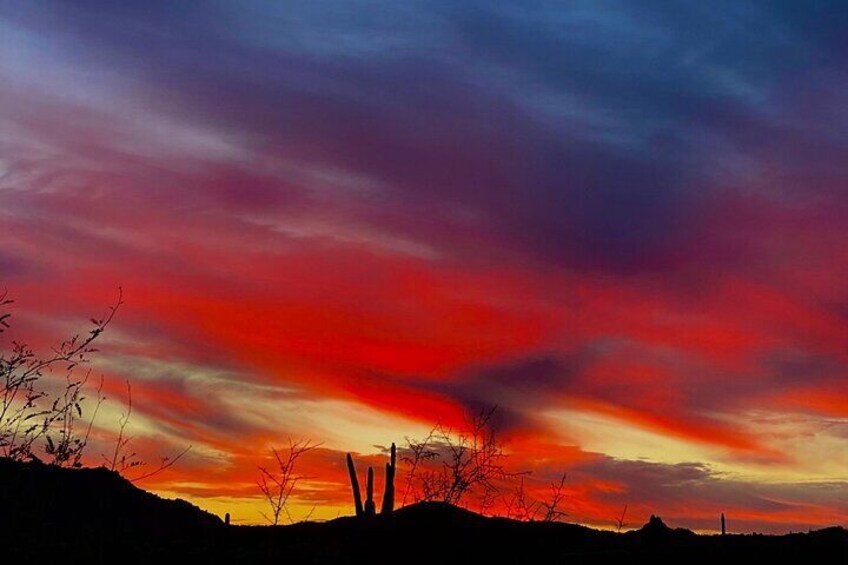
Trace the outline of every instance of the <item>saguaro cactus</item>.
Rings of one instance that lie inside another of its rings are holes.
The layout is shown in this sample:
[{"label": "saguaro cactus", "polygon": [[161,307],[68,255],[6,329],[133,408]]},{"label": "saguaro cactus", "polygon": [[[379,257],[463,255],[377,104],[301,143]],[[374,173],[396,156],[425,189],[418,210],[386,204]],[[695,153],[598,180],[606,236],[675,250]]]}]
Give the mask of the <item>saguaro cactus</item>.
[{"label": "saguaro cactus", "polygon": [[364,514],[360,488],[354,464],[353,459],[349,452],[346,457],[348,471],[352,489],[354,500],[356,516],[361,518]]},{"label": "saguaro cactus", "polygon": [[[374,487],[374,472],[372,467],[368,467],[366,486],[366,500],[363,506],[359,483],[352,456],[349,452],[346,456],[347,467],[353,494],[356,513],[356,517],[373,516],[377,513],[373,495]],[[396,445],[392,442],[390,453],[390,460],[386,465],[386,477],[380,513],[387,516],[394,511],[395,491],[394,483],[396,475]]]},{"label": "saguaro cactus", "polygon": [[394,483],[396,472],[396,445],[392,442],[390,453],[390,461],[386,465],[386,474],[384,492],[381,509],[381,514],[388,515],[392,513],[394,508],[394,504],[395,492]]},{"label": "saguaro cactus", "polygon": [[721,533],[722,535],[726,535],[726,524],[725,515],[723,512],[721,515]]},{"label": "saguaro cactus", "polygon": [[374,476],[373,467],[368,467],[366,489],[366,500],[364,508],[365,514],[367,516],[374,516],[376,512],[376,507],[373,498],[373,490]]}]

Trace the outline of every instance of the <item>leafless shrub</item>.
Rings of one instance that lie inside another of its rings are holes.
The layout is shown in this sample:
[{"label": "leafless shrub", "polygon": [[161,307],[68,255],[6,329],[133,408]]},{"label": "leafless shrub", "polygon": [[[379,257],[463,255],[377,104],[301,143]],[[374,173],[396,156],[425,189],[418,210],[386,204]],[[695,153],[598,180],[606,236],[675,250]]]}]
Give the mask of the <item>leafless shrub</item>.
[{"label": "leafless shrub", "polygon": [[565,472],[558,481],[551,483],[550,487],[551,491],[550,497],[546,500],[534,500],[526,493],[524,477],[522,476],[510,495],[505,498],[505,517],[521,521],[532,521],[539,520],[545,522],[556,522],[564,518],[568,514],[561,508],[565,501],[564,487],[567,476]]},{"label": "leafless shrub", "polygon": [[497,498],[503,485],[514,481],[526,473],[508,471],[505,465],[507,457],[498,439],[492,420],[497,407],[483,410],[467,419],[466,424],[458,430],[438,424],[423,441],[407,440],[406,453],[401,459],[409,462],[412,469],[407,476],[407,495],[418,501],[439,501],[455,505],[467,504],[472,499],[476,501],[481,512],[486,512]]},{"label": "leafless shrub", "polygon": [[566,498],[565,489],[566,473],[550,485],[551,496],[545,501],[533,500],[525,490],[525,478],[530,472],[510,470],[506,465],[508,456],[499,441],[493,421],[497,406],[481,411],[467,418],[464,426],[455,429],[437,423],[422,440],[405,438],[406,444],[400,451],[400,459],[405,465],[405,489],[402,502],[438,501],[456,505],[468,505],[472,501],[478,511],[486,515],[500,502],[506,517],[524,521],[539,520],[552,522],[562,520],[567,514],[562,508]]},{"label": "leafless shrub", "polygon": [[296,473],[296,464],[302,455],[317,448],[321,444],[312,444],[308,441],[295,441],[290,439],[288,448],[283,449],[271,448],[275,467],[269,469],[262,466],[258,467],[260,475],[257,481],[258,487],[270,509],[269,513],[260,513],[271,525],[278,525],[283,512],[290,522],[293,521],[288,509],[287,504],[299,481],[305,478]]}]

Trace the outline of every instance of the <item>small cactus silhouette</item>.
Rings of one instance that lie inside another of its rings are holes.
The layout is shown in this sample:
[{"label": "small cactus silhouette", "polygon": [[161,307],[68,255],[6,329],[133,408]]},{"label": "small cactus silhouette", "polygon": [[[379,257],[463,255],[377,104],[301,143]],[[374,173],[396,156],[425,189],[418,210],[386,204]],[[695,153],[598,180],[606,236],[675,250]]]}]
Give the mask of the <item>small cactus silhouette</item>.
[{"label": "small cactus silhouette", "polygon": [[224,519],[225,525],[229,526],[230,524],[230,513],[226,512],[225,515]]},{"label": "small cactus silhouette", "polygon": [[366,495],[366,500],[364,508],[365,514],[367,516],[374,516],[376,512],[376,507],[373,498],[373,491],[374,475],[373,468],[369,467],[367,472]]},{"label": "small cactus silhouette", "polygon": [[725,514],[721,512],[721,533],[722,535],[726,535],[726,525]]}]

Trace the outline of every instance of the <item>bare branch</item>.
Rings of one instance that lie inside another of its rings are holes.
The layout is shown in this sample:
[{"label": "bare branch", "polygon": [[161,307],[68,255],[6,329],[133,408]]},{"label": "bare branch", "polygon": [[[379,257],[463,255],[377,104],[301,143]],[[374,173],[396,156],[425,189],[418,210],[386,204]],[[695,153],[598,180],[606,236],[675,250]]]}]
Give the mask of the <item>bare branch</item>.
[{"label": "bare branch", "polygon": [[559,521],[568,515],[562,510],[561,507],[565,499],[564,487],[567,476],[567,472],[563,474],[558,482],[551,483],[551,497],[548,501],[541,503],[545,510],[542,520],[546,522],[552,522]]},{"label": "bare branch", "polygon": [[129,479],[130,482],[134,483],[154,476],[169,468],[175,464],[185,455],[191,450],[193,446],[189,445],[175,456],[174,457],[164,456],[160,458],[160,465],[151,471],[134,478]]},{"label": "bare branch", "polygon": [[617,531],[620,532],[622,528],[626,525],[624,521],[628,506],[629,505],[625,504],[623,511],[620,517],[617,521]]},{"label": "bare branch", "polygon": [[125,452],[125,448],[130,442],[132,438],[125,436],[125,431],[131,416],[133,407],[132,402],[132,391],[130,382],[126,380],[127,396],[127,410],[118,421],[119,425],[113,456],[109,462],[109,469],[113,471],[123,472],[130,468],[144,465],[144,462],[136,459],[137,454],[134,452],[129,453]]},{"label": "bare branch", "polygon": [[322,444],[312,444],[309,440],[303,441],[295,441],[289,438],[289,446],[284,450],[274,448],[270,449],[274,459],[275,466],[271,469],[261,466],[257,467],[260,473],[257,483],[260,491],[270,508],[269,514],[262,513],[263,517],[272,525],[278,525],[283,512],[291,523],[293,520],[288,509],[287,504],[297,485],[304,477],[296,474],[296,464],[302,455],[317,448]]}]

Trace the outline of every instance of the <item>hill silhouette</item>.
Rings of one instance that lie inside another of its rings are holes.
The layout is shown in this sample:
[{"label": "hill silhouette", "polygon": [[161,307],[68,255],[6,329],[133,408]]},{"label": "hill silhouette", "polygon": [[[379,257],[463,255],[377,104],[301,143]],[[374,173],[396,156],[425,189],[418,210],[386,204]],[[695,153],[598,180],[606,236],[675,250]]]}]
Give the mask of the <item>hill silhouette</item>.
[{"label": "hill silhouette", "polygon": [[204,552],[215,538],[215,531],[223,527],[223,523],[218,517],[181,500],[168,500],[138,488],[115,472],[102,468],[65,469],[36,462],[22,463],[0,458],[0,542],[5,547],[24,546],[35,559],[49,557],[45,562],[59,561],[56,556],[61,555],[74,562],[78,553],[100,561],[112,554],[117,560],[119,555],[153,555],[174,552],[189,554]]},{"label": "hill silhouette", "polygon": [[778,536],[751,535],[701,536],[687,530],[670,528],[656,515],[641,529],[619,534],[566,523],[523,522],[486,516],[443,503],[425,502],[401,508],[391,515],[369,518],[343,517],[323,523],[301,523],[289,526],[227,526],[217,517],[181,500],[168,500],[139,489],[116,473],[103,469],[62,469],[35,463],[20,463],[0,459],[0,542],[5,557],[25,558],[27,562],[100,563],[145,563],[178,559],[201,559],[205,562],[272,563],[369,563],[377,561],[400,563],[722,563],[825,563],[848,564],[848,532],[841,528],[830,528],[809,533]]}]

